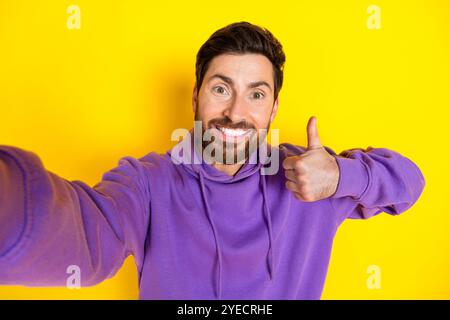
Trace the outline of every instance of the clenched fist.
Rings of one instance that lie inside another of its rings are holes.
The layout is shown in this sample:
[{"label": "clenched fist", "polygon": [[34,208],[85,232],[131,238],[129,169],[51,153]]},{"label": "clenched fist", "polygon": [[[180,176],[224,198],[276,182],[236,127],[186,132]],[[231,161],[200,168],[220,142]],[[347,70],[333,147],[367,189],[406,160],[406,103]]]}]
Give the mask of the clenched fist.
[{"label": "clenched fist", "polygon": [[328,153],[321,144],[318,133],[316,122],[316,118],[314,116],[309,119],[307,127],[308,145],[306,152],[300,155],[288,157],[283,161],[283,166],[287,180],[286,185],[287,189],[293,192],[295,198],[302,201],[309,202],[320,200],[332,196],[335,192],[338,184],[340,172],[335,157]]}]

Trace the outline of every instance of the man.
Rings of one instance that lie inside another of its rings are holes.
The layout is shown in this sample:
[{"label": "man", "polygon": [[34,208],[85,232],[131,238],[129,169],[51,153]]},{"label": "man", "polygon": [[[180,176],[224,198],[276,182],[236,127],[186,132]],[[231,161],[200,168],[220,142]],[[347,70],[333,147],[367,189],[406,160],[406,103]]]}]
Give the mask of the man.
[{"label": "man", "polygon": [[[262,156],[249,146],[256,136],[258,149],[265,145],[255,134],[256,130],[267,130],[278,109],[278,94],[282,86],[285,57],[282,47],[269,31],[246,22],[238,22],[216,31],[198,51],[196,67],[196,81],[192,101],[195,117],[201,124],[201,136],[215,130],[209,144],[192,138],[190,134],[166,154],[151,153],[139,159],[123,157],[116,168],[104,174],[101,182],[91,188],[81,181],[68,181],[46,170],[37,156],[33,153],[10,146],[0,146],[0,283],[34,286],[65,286],[67,277],[66,269],[73,265],[81,270],[81,286],[91,286],[113,276],[129,254],[134,256],[139,271],[140,299],[320,299],[326,275],[333,239],[338,226],[347,218],[369,218],[384,211],[392,215],[403,213],[416,202],[425,185],[424,177],[414,163],[396,152],[384,148],[352,149],[338,154],[320,143],[315,117],[311,117],[307,126],[308,144],[306,148],[285,143],[268,149],[268,153]],[[267,158],[279,153],[278,170],[263,174]],[[214,148],[209,163],[202,155],[211,144]],[[231,162],[216,160],[232,152]],[[237,161],[243,152],[245,161]]]}]

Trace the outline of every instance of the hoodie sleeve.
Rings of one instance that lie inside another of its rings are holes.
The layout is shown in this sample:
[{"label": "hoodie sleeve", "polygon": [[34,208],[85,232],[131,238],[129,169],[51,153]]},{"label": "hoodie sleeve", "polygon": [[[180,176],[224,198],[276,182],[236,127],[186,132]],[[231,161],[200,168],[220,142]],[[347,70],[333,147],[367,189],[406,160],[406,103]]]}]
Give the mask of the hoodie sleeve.
[{"label": "hoodie sleeve", "polygon": [[345,218],[358,219],[366,219],[383,212],[393,215],[397,215],[405,211],[415,203],[423,191],[425,184],[425,179],[419,168],[409,159],[394,151],[384,148],[374,148],[370,147],[365,150],[360,148],[346,150],[337,155],[330,149],[325,148],[335,156],[340,170],[340,176],[336,192],[329,199],[337,214],[337,223],[340,224]]},{"label": "hoodie sleeve", "polygon": [[45,169],[40,159],[34,153],[10,146],[0,146],[0,285],[50,286],[64,286],[74,267],[80,269],[80,286],[91,286],[113,276],[121,266],[125,258],[130,254],[134,255],[138,267],[142,257],[149,216],[149,189],[144,176],[144,167],[140,161],[131,157],[120,158],[118,166],[104,174],[101,181],[92,188],[80,181],[68,181]]}]

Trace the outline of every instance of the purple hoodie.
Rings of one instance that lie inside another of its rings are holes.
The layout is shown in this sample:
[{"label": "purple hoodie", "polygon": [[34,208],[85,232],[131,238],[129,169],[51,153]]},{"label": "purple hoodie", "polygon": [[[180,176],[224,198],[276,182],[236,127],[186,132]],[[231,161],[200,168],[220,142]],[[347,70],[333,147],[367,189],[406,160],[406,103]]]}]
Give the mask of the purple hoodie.
[{"label": "purple hoodie", "polygon": [[[229,176],[206,164],[173,164],[170,151],[165,154],[150,153],[140,158],[123,157],[115,168],[105,173],[99,183],[92,188],[80,181],[69,181],[46,170],[38,157],[33,153],[10,146],[0,146],[0,285],[65,286],[68,277],[67,268],[73,264],[81,269],[81,286],[91,286],[115,275],[128,255],[134,256],[139,273],[140,299],[320,299],[327,271],[334,236],[340,224],[347,218],[367,219],[384,211],[392,215],[400,214],[412,206],[420,196],[425,184],[423,175],[414,163],[400,154],[385,148],[351,149],[338,154],[325,147],[337,160],[340,171],[340,180],[335,194],[329,198],[313,202],[299,202],[285,187],[284,171],[281,166],[276,175],[261,175],[262,165],[246,163],[234,176]],[[298,155],[306,151],[304,147],[280,144],[280,165],[286,156]]]}]

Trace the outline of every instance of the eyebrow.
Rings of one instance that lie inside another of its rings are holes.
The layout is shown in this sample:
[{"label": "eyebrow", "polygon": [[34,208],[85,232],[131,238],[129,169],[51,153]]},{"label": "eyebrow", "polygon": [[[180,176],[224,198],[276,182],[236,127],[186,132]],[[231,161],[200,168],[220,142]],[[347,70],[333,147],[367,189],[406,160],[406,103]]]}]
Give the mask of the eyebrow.
[{"label": "eyebrow", "polygon": [[[222,74],[217,73],[209,77],[208,82],[215,78],[218,78],[230,85],[233,85],[234,83],[232,79]],[[272,87],[265,81],[254,81],[256,82],[251,82],[248,84],[248,88],[255,88],[261,86],[265,86],[272,90]]]}]

